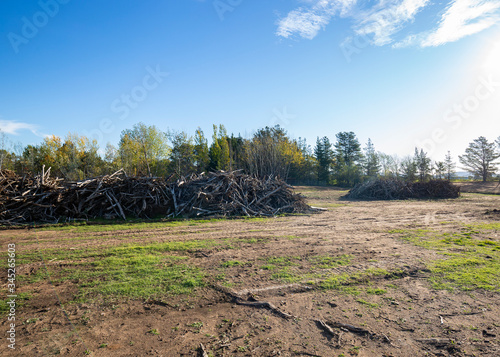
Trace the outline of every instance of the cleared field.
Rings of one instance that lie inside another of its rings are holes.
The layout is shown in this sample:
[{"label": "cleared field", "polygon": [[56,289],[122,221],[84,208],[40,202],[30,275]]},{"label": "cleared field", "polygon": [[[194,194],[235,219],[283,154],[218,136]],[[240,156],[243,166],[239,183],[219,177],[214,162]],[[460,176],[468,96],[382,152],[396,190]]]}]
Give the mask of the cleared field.
[{"label": "cleared field", "polygon": [[[7,296],[7,244],[16,243],[17,271],[16,351],[12,355],[178,356],[196,356],[201,342],[210,356],[494,356],[500,354],[500,212],[500,196],[467,193],[455,200],[373,202],[341,200],[344,191],[327,188],[298,187],[311,205],[328,209],[324,213],[263,219],[209,220],[74,226],[0,231],[2,296]],[[238,293],[247,302],[254,300],[271,303],[276,309],[236,304],[230,298]],[[6,299],[0,303],[2,331],[8,331],[7,306]],[[0,355],[7,352],[7,343],[3,335]],[[332,329],[328,332],[317,320],[325,321]]]},{"label": "cleared field", "polygon": [[455,184],[461,187],[462,192],[476,193],[495,194],[500,194],[500,183],[498,182],[457,182]]}]

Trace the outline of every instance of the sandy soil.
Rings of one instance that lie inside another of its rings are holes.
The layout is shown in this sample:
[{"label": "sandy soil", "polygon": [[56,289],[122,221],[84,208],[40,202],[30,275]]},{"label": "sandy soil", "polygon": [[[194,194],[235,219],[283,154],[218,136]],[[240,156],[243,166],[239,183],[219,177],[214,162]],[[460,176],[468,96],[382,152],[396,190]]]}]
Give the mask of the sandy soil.
[{"label": "sandy soil", "polygon": [[[8,230],[0,232],[2,251],[15,240],[19,254],[52,248],[82,249],[120,245],[129,242],[147,243],[201,239],[228,240],[234,243],[231,249],[218,247],[177,253],[189,257],[188,263],[207,271],[207,286],[187,296],[166,296],[160,301],[144,301],[116,299],[84,303],[72,302],[80,286],[70,281],[52,284],[46,281],[30,284],[19,282],[18,292],[31,291],[34,295],[17,313],[16,351],[8,350],[5,332],[0,337],[0,355],[17,356],[85,355],[86,349],[96,356],[198,356],[201,342],[210,356],[500,356],[500,301],[498,291],[433,290],[428,280],[427,262],[443,257],[434,250],[426,249],[407,242],[391,231],[399,229],[431,229],[441,232],[454,232],[467,223],[498,222],[500,215],[493,212],[500,207],[500,196],[467,194],[456,200],[373,202],[340,200],[345,191],[300,187],[312,205],[327,208],[323,213],[258,220],[237,220],[219,221],[200,225],[88,233],[82,234],[63,231]],[[322,274],[353,274],[371,268],[384,269],[397,274],[374,276],[362,283],[364,290],[358,295],[317,287],[319,276],[309,275],[315,257],[336,256],[350,255],[350,264],[320,269]],[[292,282],[273,276],[273,272],[262,268],[270,257],[288,257],[292,263],[288,268],[296,277],[305,274],[306,279]],[[289,320],[265,308],[235,304],[229,295],[214,288],[222,283],[230,290],[243,296],[272,303],[277,309],[293,316]],[[334,327],[332,336],[318,324],[317,320],[350,325],[369,332],[356,332],[345,327]],[[41,262],[18,266],[18,274],[28,276],[43,267]],[[74,262],[47,261],[48,270],[71,267]],[[385,289],[384,295],[368,294],[366,288]],[[220,263],[237,260],[243,264],[223,268]],[[500,232],[488,232],[488,239],[498,241]],[[4,316],[0,323],[2,331],[8,331],[8,321]],[[6,288],[6,272],[2,271],[2,289]],[[225,277],[223,282],[214,278],[222,273]],[[158,330],[157,336],[147,331]]]}]

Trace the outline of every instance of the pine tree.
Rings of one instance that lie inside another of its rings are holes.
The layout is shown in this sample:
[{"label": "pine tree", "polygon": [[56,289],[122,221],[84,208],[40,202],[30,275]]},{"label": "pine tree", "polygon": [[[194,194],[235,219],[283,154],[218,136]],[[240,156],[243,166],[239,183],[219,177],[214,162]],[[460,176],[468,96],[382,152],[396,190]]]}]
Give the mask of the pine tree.
[{"label": "pine tree", "polygon": [[375,150],[374,146],[370,138],[369,138],[366,146],[364,150],[365,151],[364,158],[363,166],[365,175],[370,178],[378,176],[381,168],[379,157]]},{"label": "pine tree", "polygon": [[455,173],[456,164],[455,163],[452,159],[450,151],[449,150],[447,154],[445,157],[445,162],[444,160],[446,177],[447,180],[451,180]]},{"label": "pine tree", "polygon": [[437,179],[441,179],[446,176],[446,166],[445,162],[435,162],[434,164],[435,178]]},{"label": "pine tree", "polygon": [[431,159],[427,157],[427,154],[421,148],[420,153],[416,147],[415,149],[415,153],[414,158],[416,166],[419,179],[419,181],[423,182],[427,180],[430,176],[431,168]]},{"label": "pine tree", "polygon": [[353,132],[341,132],[336,134],[337,140],[335,147],[335,157],[336,161],[335,166],[335,177],[339,185],[343,185],[352,186],[360,181],[362,168],[360,164],[363,158],[361,147],[358,140]]},{"label": "pine tree", "polygon": [[497,163],[494,162],[500,157],[500,154],[496,152],[495,143],[489,143],[485,137],[481,136],[470,143],[464,155],[459,156],[459,162],[463,165],[465,170],[471,173],[477,178],[481,178],[483,182],[486,182],[488,178],[492,177],[495,173],[497,169]]},{"label": "pine tree", "polygon": [[317,169],[317,177],[319,182],[323,182],[328,183],[330,179],[330,173],[331,167],[333,160],[333,155],[332,146],[327,136],[321,138],[317,138],[316,146],[314,152],[315,157],[318,164]]}]

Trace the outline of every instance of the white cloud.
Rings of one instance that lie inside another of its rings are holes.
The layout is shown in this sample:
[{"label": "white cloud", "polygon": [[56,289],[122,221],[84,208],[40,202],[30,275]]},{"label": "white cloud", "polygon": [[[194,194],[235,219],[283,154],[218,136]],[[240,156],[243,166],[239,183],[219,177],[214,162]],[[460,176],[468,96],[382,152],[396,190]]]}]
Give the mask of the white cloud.
[{"label": "white cloud", "polygon": [[5,133],[8,134],[15,135],[19,135],[19,131],[25,130],[29,130],[30,131],[34,134],[38,136],[45,136],[37,132],[38,126],[32,124],[14,121],[12,120],[1,120],[0,118],[0,131]]},{"label": "white cloud", "polygon": [[279,20],[276,34],[281,37],[289,38],[296,34],[303,38],[312,39],[317,36],[318,32],[324,28],[331,20],[336,13],[345,16],[351,7],[355,4],[357,0],[317,0],[311,8],[305,8],[301,7],[292,11],[284,18]]},{"label": "white cloud", "polygon": [[294,34],[298,34],[300,37],[308,39],[313,39],[321,29],[329,23],[331,15],[326,13],[317,13],[313,11],[308,11],[301,9],[292,11],[285,19],[280,20],[279,27],[277,31],[277,35],[286,38],[288,38]]},{"label": "white cloud", "polygon": [[454,0],[443,15],[439,24],[438,28],[426,36],[421,43],[421,47],[437,46],[456,41],[462,38],[482,31],[494,25],[499,20],[497,11],[500,7],[500,1],[494,0]]},{"label": "white cloud", "polygon": [[[309,7],[302,6],[292,11],[278,22],[277,35],[284,38],[289,38],[295,35],[307,39],[312,39],[336,17],[352,19],[354,34],[375,45],[380,46],[391,44],[395,48],[414,46],[427,47],[442,45],[482,31],[498,23],[499,19],[500,0],[451,0],[443,10],[441,6],[442,15],[438,23],[424,23],[430,30],[408,35],[401,35],[400,32],[409,24],[414,22],[417,15],[424,9],[431,5],[437,8],[441,4],[427,0],[378,0],[373,6],[373,2],[352,0],[303,0],[310,3]],[[403,39],[395,42],[395,38],[398,33]],[[421,21],[429,21],[428,18]]]},{"label": "white cloud", "polygon": [[359,35],[373,35],[373,44],[380,46],[393,42],[392,36],[403,28],[406,23],[413,21],[415,17],[423,8],[429,4],[430,0],[404,0],[402,1],[392,1],[388,4],[387,2],[381,2],[374,8],[357,16],[358,20],[355,32]]}]

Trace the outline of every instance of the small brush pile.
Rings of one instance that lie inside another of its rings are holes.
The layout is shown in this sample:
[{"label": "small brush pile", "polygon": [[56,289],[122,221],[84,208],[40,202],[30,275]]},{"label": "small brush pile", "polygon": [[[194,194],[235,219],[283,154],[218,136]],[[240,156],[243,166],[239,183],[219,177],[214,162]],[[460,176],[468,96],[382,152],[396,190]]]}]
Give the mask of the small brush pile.
[{"label": "small brush pile", "polygon": [[348,192],[345,198],[356,199],[383,200],[425,199],[439,199],[458,198],[460,195],[460,187],[454,185],[450,182],[446,180],[433,180],[426,182],[416,182],[414,183],[397,180],[387,180],[379,179],[358,184]]}]

